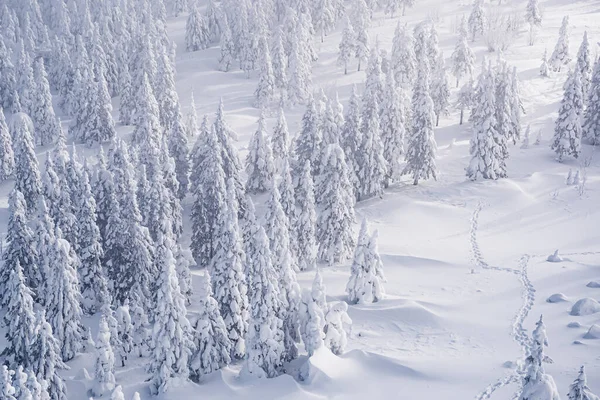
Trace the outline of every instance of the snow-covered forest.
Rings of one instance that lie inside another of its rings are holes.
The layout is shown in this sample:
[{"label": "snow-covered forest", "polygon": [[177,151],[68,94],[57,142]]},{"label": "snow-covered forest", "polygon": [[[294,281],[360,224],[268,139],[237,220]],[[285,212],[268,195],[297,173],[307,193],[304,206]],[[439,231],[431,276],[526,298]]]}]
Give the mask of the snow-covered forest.
[{"label": "snow-covered forest", "polygon": [[600,138],[600,9],[592,0],[51,0],[0,0],[0,400],[269,399],[378,398],[443,399],[598,400],[600,391],[600,164],[597,153]]}]

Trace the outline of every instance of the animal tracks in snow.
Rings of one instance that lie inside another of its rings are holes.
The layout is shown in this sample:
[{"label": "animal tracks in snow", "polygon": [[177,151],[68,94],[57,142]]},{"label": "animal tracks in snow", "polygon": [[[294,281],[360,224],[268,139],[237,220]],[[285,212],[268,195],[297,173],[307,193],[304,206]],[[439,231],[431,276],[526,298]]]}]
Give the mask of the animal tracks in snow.
[{"label": "animal tracks in snow", "polygon": [[525,366],[524,359],[528,355],[530,347],[529,337],[526,330],[523,325],[533,305],[535,298],[535,290],[528,276],[529,255],[524,255],[520,258],[517,269],[502,267],[497,267],[489,265],[483,257],[477,239],[479,216],[482,209],[482,205],[478,204],[471,219],[470,238],[472,258],[475,265],[485,270],[504,272],[511,273],[517,275],[523,287],[523,303],[516,314],[512,326],[512,337],[521,347],[521,360],[517,363],[517,367],[511,373],[492,384],[488,385],[485,389],[476,396],[477,400],[489,399],[496,390],[507,385],[515,382],[520,384],[520,380],[525,372]]}]

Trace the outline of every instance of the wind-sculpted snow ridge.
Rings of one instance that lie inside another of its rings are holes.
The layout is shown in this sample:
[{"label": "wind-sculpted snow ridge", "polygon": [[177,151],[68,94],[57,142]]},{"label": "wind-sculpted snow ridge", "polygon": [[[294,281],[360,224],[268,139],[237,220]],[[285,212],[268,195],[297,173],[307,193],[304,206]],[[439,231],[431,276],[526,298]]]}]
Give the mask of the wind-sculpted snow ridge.
[{"label": "wind-sculpted snow ridge", "polygon": [[[529,354],[530,348],[530,340],[526,330],[523,325],[533,305],[535,298],[535,290],[528,276],[529,255],[523,255],[519,261],[517,269],[491,266],[485,261],[480,250],[477,238],[479,215],[483,207],[479,202],[474,212],[471,221],[470,238],[472,255],[474,263],[479,267],[485,270],[499,271],[512,273],[518,276],[524,289],[523,294],[523,304],[516,314],[512,327],[512,338],[521,346],[522,354],[516,368],[511,373],[492,384],[488,385],[485,389],[476,396],[477,400],[489,399],[496,390],[509,384],[514,383],[520,384],[525,371],[525,366],[524,359]],[[519,397],[516,394],[514,398]]]}]

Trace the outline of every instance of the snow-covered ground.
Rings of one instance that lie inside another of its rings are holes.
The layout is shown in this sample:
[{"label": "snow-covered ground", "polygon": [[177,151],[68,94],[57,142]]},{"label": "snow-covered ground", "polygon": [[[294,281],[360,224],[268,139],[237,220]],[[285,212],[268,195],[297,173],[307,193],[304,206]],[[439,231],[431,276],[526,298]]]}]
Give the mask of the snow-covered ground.
[{"label": "snow-covered ground", "polygon": [[[248,382],[238,378],[239,366],[233,365],[208,377],[200,386],[186,381],[161,397],[165,399],[226,399],[237,398],[334,399],[390,398],[407,399],[510,399],[520,383],[519,370],[533,325],[543,313],[550,343],[546,353],[555,361],[545,368],[554,378],[564,398],[581,365],[585,365],[591,390],[600,393],[600,340],[585,335],[593,324],[600,324],[600,313],[584,316],[570,316],[571,306],[582,297],[600,300],[600,288],[585,286],[591,281],[600,281],[600,157],[590,145],[584,145],[582,160],[588,160],[584,187],[565,185],[568,170],[581,168],[583,161],[556,162],[549,145],[567,71],[543,79],[538,75],[540,60],[545,48],[552,51],[563,15],[570,15],[572,55],[576,52],[585,29],[589,32],[593,58],[598,53],[600,6],[596,0],[543,0],[544,21],[534,46],[529,46],[526,26],[502,56],[518,69],[525,111],[523,125],[531,124],[532,144],[528,149],[511,146],[507,180],[470,182],[465,179],[464,170],[469,160],[469,124],[458,126],[458,111],[441,119],[437,134],[439,180],[425,181],[414,187],[409,180],[392,186],[382,199],[374,199],[357,204],[357,221],[366,216],[372,230],[379,229],[379,244],[387,279],[385,300],[374,304],[348,306],[353,323],[347,353],[340,357],[319,351],[309,362],[304,355],[290,366],[289,374],[273,379]],[[185,16],[170,20],[169,33],[177,45],[177,88],[186,112],[193,91],[198,115],[215,112],[219,98],[224,100],[228,122],[239,134],[238,144],[243,151],[256,125],[259,111],[250,105],[257,78],[246,79],[242,71],[224,73],[217,70],[218,47],[187,54],[184,44]],[[450,57],[457,37],[454,29],[461,16],[470,13],[471,0],[418,0],[405,17],[390,19],[376,12],[369,36],[389,51],[398,19],[413,25],[428,17],[435,18],[444,57]],[[317,44],[319,59],[313,69],[313,87],[339,92],[341,102],[346,103],[353,85],[364,82],[364,72],[353,71],[346,76],[336,64],[339,29]],[[143,398],[150,398],[142,359],[116,371],[117,382],[123,386],[127,399],[137,390]],[[87,353],[70,362],[71,369],[65,372],[71,399],[86,399],[81,367],[93,371],[93,356]],[[321,268],[329,300],[344,300],[349,264]],[[303,107],[286,110],[290,132],[297,133]],[[483,57],[496,58],[479,39],[474,45],[479,66]],[[524,1],[508,0],[505,9],[524,14]],[[550,264],[545,258],[559,248],[564,261]],[[0,188],[2,213],[6,214],[8,185]],[[301,286],[309,286],[314,272],[298,273]],[[565,294],[567,301],[551,303],[545,300],[555,293]],[[539,130],[542,135],[541,145],[532,145]],[[571,322],[578,322],[580,327],[567,327]],[[187,212],[191,203],[190,197],[185,204]],[[267,120],[272,128],[274,116]]]}]

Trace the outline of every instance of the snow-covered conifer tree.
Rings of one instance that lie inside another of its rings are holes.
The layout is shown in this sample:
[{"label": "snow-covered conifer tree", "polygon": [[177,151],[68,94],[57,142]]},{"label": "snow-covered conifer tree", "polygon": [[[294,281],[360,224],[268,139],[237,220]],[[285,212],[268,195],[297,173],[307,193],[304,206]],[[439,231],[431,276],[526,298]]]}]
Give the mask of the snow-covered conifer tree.
[{"label": "snow-covered conifer tree", "polygon": [[91,391],[93,396],[101,397],[105,394],[111,393],[115,386],[114,368],[115,360],[113,349],[110,342],[110,338],[111,334],[105,317],[103,316],[100,320],[98,333],[96,339],[95,381]]},{"label": "snow-covered conifer tree", "polygon": [[365,0],[356,0],[352,16],[352,21],[355,34],[355,56],[358,60],[358,65],[357,70],[360,71],[362,63],[367,61],[369,54],[369,40],[368,29],[370,24],[371,16],[370,18],[371,13]]},{"label": "snow-covered conifer tree", "polygon": [[383,152],[383,144],[381,138],[379,116],[380,108],[375,92],[365,92],[363,99],[363,107],[361,131],[361,144],[357,155],[358,169],[356,172],[359,182],[358,200],[363,200],[367,198],[377,196],[381,197],[383,194],[383,188],[385,176],[387,170],[386,163]]},{"label": "snow-covered conifer tree", "polygon": [[456,86],[458,87],[462,78],[465,77],[470,77],[473,73],[474,68],[475,56],[468,43],[467,34],[468,36],[466,20],[463,16],[459,30],[459,37],[453,53],[452,54],[452,64],[453,62],[452,70],[453,74],[456,78]]},{"label": "snow-covered conifer tree", "polygon": [[100,232],[96,222],[96,203],[91,191],[88,174],[87,165],[83,171],[81,178],[81,189],[82,187],[80,202],[76,209],[76,217],[77,225],[76,229],[78,254],[81,262],[78,270],[82,296],[82,307],[84,312],[91,315],[98,311],[101,305],[109,301],[108,285],[101,261],[104,255],[101,240]]},{"label": "snow-covered conifer tree", "polygon": [[338,65],[343,66],[345,76],[348,72],[348,65],[356,53],[356,39],[352,24],[349,18],[347,16],[346,20],[345,27],[342,33],[342,37],[339,46],[339,52],[337,61]]},{"label": "snow-covered conifer tree", "polygon": [[524,112],[524,108],[521,99],[520,87],[516,67],[513,67],[509,74],[508,93],[509,91],[508,101],[510,109],[509,128],[509,139],[510,137],[515,145],[521,138],[521,116]]},{"label": "snow-covered conifer tree", "polygon": [[325,316],[325,325],[324,329],[325,335],[324,342],[325,346],[331,350],[333,354],[340,355],[344,353],[345,347],[347,344],[347,336],[346,327],[351,325],[352,321],[347,313],[348,306],[346,302],[337,302],[329,305],[328,310]]},{"label": "snow-covered conifer tree", "polygon": [[413,38],[411,32],[399,21],[394,36],[391,55],[390,59],[391,69],[393,72],[396,83],[404,87],[412,86],[416,73],[416,57],[414,51]]},{"label": "snow-covered conifer tree", "polygon": [[305,47],[306,43],[301,43],[299,37],[291,42],[291,49],[288,58],[288,80],[287,95],[288,101],[292,104],[300,104],[308,100],[310,103],[310,96],[309,92],[312,84],[312,77],[311,64],[312,62],[311,55]]},{"label": "snow-covered conifer tree", "polygon": [[229,25],[228,20],[226,16],[224,16],[221,21],[222,25],[222,32],[220,38],[220,48],[219,65],[219,69],[224,72],[228,72],[230,70],[235,58],[235,44],[232,37],[231,29]]},{"label": "snow-covered conifer tree", "polygon": [[581,74],[581,79],[583,98],[587,100],[589,88],[591,83],[592,70],[593,68],[592,62],[590,59],[590,53],[588,37],[587,30],[584,33],[583,39],[577,54],[577,59],[576,68],[578,68]]},{"label": "snow-covered conifer tree", "polygon": [[115,315],[118,325],[117,324],[118,340],[119,346],[115,349],[113,349],[119,356],[121,362],[121,366],[124,367],[129,355],[133,350],[133,328],[132,319],[130,313],[130,308],[129,301],[127,298],[124,303],[116,309]]},{"label": "snow-covered conifer tree", "polygon": [[38,256],[34,244],[33,233],[29,227],[27,222],[26,211],[26,205],[23,196],[17,189],[13,189],[9,197],[9,216],[6,239],[8,243],[4,249],[3,254],[3,267],[0,273],[0,297],[2,306],[8,306],[10,299],[8,292],[11,280],[11,272],[16,270],[18,265],[22,270],[25,278],[25,282],[27,286],[35,288],[40,282],[40,278],[38,264]]},{"label": "snow-covered conifer tree", "polygon": [[67,241],[63,239],[59,229],[55,232],[56,240],[51,245],[53,249],[49,265],[49,274],[44,303],[48,311],[48,321],[53,327],[53,332],[61,347],[61,354],[64,361],[71,360],[81,348],[83,331],[81,323],[82,312],[80,305],[80,297],[81,297],[77,272],[79,261]]},{"label": "snow-covered conifer tree", "polygon": [[539,7],[539,0],[528,0],[526,8],[526,19],[529,24],[533,26],[541,26],[542,20],[542,16]]},{"label": "snow-covered conifer tree", "polygon": [[553,70],[560,72],[562,66],[569,64],[571,60],[569,49],[569,17],[565,16],[562,21],[562,24],[559,33],[559,37],[553,52],[550,57],[548,61]]},{"label": "snow-covered conifer tree", "polygon": [[15,169],[15,163],[12,139],[2,110],[0,107],[0,183],[11,177]]},{"label": "snow-covered conifer tree", "polygon": [[10,277],[5,288],[6,290],[2,297],[7,301],[6,313],[4,316],[4,323],[6,327],[6,332],[5,336],[7,344],[0,355],[5,356],[12,366],[29,366],[32,362],[31,344],[34,336],[35,318],[33,307],[33,292],[27,287],[21,266],[17,260],[13,268],[10,272]]},{"label": "snow-covered conifer tree", "polygon": [[460,88],[457,99],[456,106],[460,111],[460,125],[462,125],[464,120],[464,112],[466,109],[470,109],[474,106],[473,101],[474,93],[474,89],[473,87],[474,83],[472,77]]},{"label": "snow-covered conifer tree", "polygon": [[316,202],[320,209],[317,221],[316,232],[316,237],[318,245],[318,258],[330,264],[346,260],[350,255],[355,242],[352,236],[352,224],[354,220],[354,199],[352,187],[348,177],[348,168],[345,161],[344,153],[340,146],[335,144],[330,146],[323,160],[322,173],[319,177],[316,193]]},{"label": "snow-covered conifer tree", "polygon": [[412,175],[414,184],[417,185],[420,179],[436,178],[437,172],[435,161],[437,147],[434,136],[434,120],[435,116],[434,105],[429,92],[429,68],[426,60],[421,60],[418,70],[418,76],[413,93],[412,106],[413,110],[412,121],[412,128],[408,138],[406,157],[406,165],[402,173]]},{"label": "snow-covered conifer tree", "polygon": [[178,115],[175,119],[170,131],[170,135],[168,141],[169,153],[175,164],[176,179],[179,185],[176,195],[179,200],[183,200],[187,192],[189,185],[190,167],[191,169],[190,161],[188,139],[188,134],[184,125],[179,110]]},{"label": "snow-covered conifer tree", "polygon": [[270,51],[272,58],[271,63],[273,71],[275,86],[280,89],[285,90],[288,82],[287,68],[288,62],[286,51],[284,44],[284,37],[283,28],[281,27],[276,29],[274,38],[271,44],[271,51]]},{"label": "snow-covered conifer tree", "polygon": [[119,121],[124,125],[129,125],[133,122],[133,118],[135,110],[135,99],[132,84],[132,80],[127,63],[125,63],[122,67],[119,77],[121,81],[119,91],[120,98],[119,113]]},{"label": "snow-covered conifer tree", "polygon": [[377,237],[376,231],[372,236],[368,235],[366,218],[363,221],[355,250],[353,263],[351,267],[351,275],[346,290],[348,297],[350,303],[367,303],[376,302],[382,299],[384,292],[382,284],[385,280],[383,273],[382,262],[378,253],[376,241]]},{"label": "snow-covered conifer tree", "polygon": [[19,46],[19,51],[16,66],[18,72],[17,77],[16,88],[23,111],[30,115],[33,109],[33,104],[37,93],[36,86],[33,75],[33,71],[31,63],[31,59],[28,52],[24,47],[22,39]]},{"label": "snow-covered conifer tree", "polygon": [[396,88],[396,83],[394,78],[394,74],[387,74],[386,79],[387,80],[381,114],[381,138],[383,149],[383,155],[386,162],[386,171],[384,181],[384,186],[388,187],[390,183],[399,177],[401,173],[400,157],[404,152],[405,118],[403,114],[402,99],[398,91],[403,89]]},{"label": "snow-covered conifer tree", "polygon": [[308,353],[309,357],[313,355],[315,351],[323,346],[325,334],[324,335],[325,318],[324,311],[314,299],[310,290],[304,289],[301,300],[299,313],[300,317],[300,329],[302,340]]},{"label": "snow-covered conifer tree", "polygon": [[545,48],[544,53],[544,54],[542,58],[542,63],[540,67],[540,76],[545,77],[549,77],[550,75],[550,68],[547,57],[547,51]]},{"label": "snow-covered conifer tree", "polygon": [[190,52],[196,51],[208,48],[210,45],[211,40],[209,27],[206,19],[200,10],[197,4],[195,4],[187,19],[185,37],[186,50]]},{"label": "snow-covered conifer tree", "polygon": [[0,395],[2,399],[9,400],[17,400],[15,396],[15,389],[12,384],[12,376],[15,372],[13,370],[9,370],[5,364],[0,367]]},{"label": "snow-covered conifer tree", "polygon": [[552,377],[545,373],[543,363],[548,363],[553,361],[544,352],[544,347],[548,347],[548,342],[544,323],[541,316],[540,319],[536,324],[536,328],[532,334],[532,344],[530,348],[530,352],[526,360],[526,369],[521,392],[519,396],[519,400],[527,400],[536,398],[539,393],[544,393],[544,399],[553,400],[559,400],[560,398],[556,385]]},{"label": "snow-covered conifer tree", "polygon": [[563,98],[559,110],[558,117],[555,123],[555,130],[553,139],[551,145],[552,150],[556,152],[558,161],[562,162],[565,156],[571,156],[578,159],[581,149],[581,144],[582,130],[580,121],[583,114],[583,103],[582,90],[579,70],[575,69],[570,75],[566,83]]},{"label": "snow-covered conifer tree", "polygon": [[484,34],[487,21],[485,13],[483,6],[483,0],[474,0],[471,12],[468,19],[468,30],[472,41],[476,40],[477,36],[481,36]]},{"label": "snow-covered conifer tree", "polygon": [[32,99],[31,109],[29,114],[34,122],[36,142],[43,146],[54,143],[58,137],[60,127],[53,108],[49,85],[45,68],[43,58],[38,58],[34,61],[33,70],[33,76],[36,84],[35,89],[35,95]]},{"label": "snow-covered conifer tree", "polygon": [[214,300],[209,273],[205,272],[201,290],[202,296],[200,300],[200,308],[201,312],[198,318],[194,331],[194,335],[195,351],[190,360],[190,368],[192,377],[196,380],[200,380],[203,375],[209,374],[223,367],[231,362],[231,342],[229,338],[225,323],[219,311],[219,306],[215,299]]},{"label": "snow-covered conifer tree", "polygon": [[279,108],[277,122],[271,136],[271,145],[273,156],[275,171],[276,173],[281,174],[284,162],[290,158],[290,146],[291,146],[288,128],[283,108],[281,105]]},{"label": "snow-covered conifer tree", "polygon": [[600,62],[596,60],[594,67],[587,99],[587,108],[586,106],[583,122],[583,136],[587,138],[593,144],[600,144]]},{"label": "snow-covered conifer tree", "polygon": [[265,217],[266,224],[265,229],[269,242],[269,246],[273,264],[277,274],[281,300],[281,307],[280,314],[283,321],[283,327],[284,361],[289,361],[297,357],[297,350],[295,342],[298,338],[298,308],[300,297],[300,290],[296,278],[297,263],[290,248],[290,223],[281,205],[279,190],[273,186],[268,202]]},{"label": "snow-covered conifer tree", "polygon": [[14,94],[16,93],[16,83],[15,68],[12,62],[4,39],[0,39],[0,97],[2,101],[0,105],[7,109],[13,109]]},{"label": "snow-covered conifer tree", "polygon": [[246,171],[248,175],[246,186],[246,191],[253,194],[265,192],[273,186],[275,170],[273,161],[273,157],[269,141],[267,137],[264,113],[261,113],[258,122],[258,127],[251,140],[249,146],[249,152],[246,159]]},{"label": "snow-covered conifer tree", "polygon": [[259,42],[260,65],[258,85],[254,93],[254,105],[258,108],[262,109],[268,107],[274,96],[275,84],[275,80],[269,48],[266,38],[262,37]]},{"label": "snow-covered conifer tree", "polygon": [[311,270],[315,268],[316,260],[316,247],[315,238],[316,220],[315,199],[313,178],[311,172],[310,162],[306,161],[299,177],[298,184],[295,190],[297,206],[298,206],[297,217],[295,226],[297,241],[297,257],[298,267],[300,271]]},{"label": "snow-covered conifer tree", "polygon": [[67,389],[64,381],[58,372],[58,369],[66,369],[68,368],[63,362],[60,355],[61,349],[59,342],[53,335],[51,326],[46,320],[44,310],[38,310],[36,316],[35,334],[31,349],[33,362],[31,368],[37,379],[48,393],[51,400],[67,400]]},{"label": "snow-covered conifer tree", "polygon": [[251,229],[250,241],[247,255],[251,261],[247,271],[248,282],[249,302],[251,306],[249,312],[249,327],[247,337],[247,356],[245,368],[251,375],[272,377],[277,376],[281,367],[285,350],[283,340],[283,321],[281,317],[281,297],[278,286],[278,275],[273,264],[269,247],[269,240],[262,226],[255,224]]},{"label": "snow-covered conifer tree", "polygon": [[585,372],[584,366],[581,366],[578,376],[575,380],[571,385],[568,395],[568,400],[597,400],[600,398],[592,393],[587,384],[587,378]]},{"label": "snow-covered conifer tree", "polygon": [[[17,400],[26,399],[24,400],[34,399],[33,394],[28,386],[27,382],[28,378],[28,374],[24,370],[23,366],[19,365],[16,370],[14,376],[13,381],[13,385],[15,389],[15,396]],[[43,396],[40,392],[36,392],[36,396],[35,399],[39,399]],[[47,396],[47,393],[44,394]]]},{"label": "snow-covered conifer tree", "polygon": [[20,113],[13,116],[10,130],[13,138],[20,138],[14,142],[15,168],[15,189],[22,193],[27,206],[26,209],[27,213],[31,213],[36,209],[38,198],[41,192],[41,181],[37,158],[35,154],[33,138],[32,134],[33,124],[26,114]]},{"label": "snow-covered conifer tree", "polygon": [[218,302],[221,314],[225,322],[229,338],[232,343],[231,355],[233,359],[241,359],[245,353],[245,337],[247,329],[247,320],[248,306],[247,287],[243,271],[243,260],[244,256],[238,224],[238,212],[234,181],[231,177],[227,182],[226,191],[222,193],[223,202],[220,208],[217,225],[218,230],[215,238],[214,253],[209,269],[212,280],[212,285],[216,301]]},{"label": "snow-covered conifer tree", "polygon": [[319,161],[322,136],[320,128],[320,123],[319,116],[313,96],[311,95],[308,100],[308,103],[304,114],[302,118],[302,127],[295,141],[295,154],[297,162],[297,166],[303,167],[306,161],[310,161],[313,172],[320,170],[321,159]]},{"label": "snow-covered conifer tree", "polygon": [[172,245],[168,237],[159,235],[156,258],[159,271],[159,276],[157,286],[156,302],[157,306],[153,336],[153,348],[149,369],[152,375],[150,386],[151,393],[156,395],[167,391],[171,380],[176,377],[187,377],[189,373],[188,360],[193,350],[192,329],[186,315],[185,299],[180,291],[175,266],[175,260],[170,249]]},{"label": "snow-covered conifer tree", "polygon": [[150,347],[151,336],[148,328],[149,322],[143,307],[139,303],[139,301],[134,301],[131,310],[133,330],[132,337],[133,344],[135,348],[135,352],[139,358],[145,355]]}]

